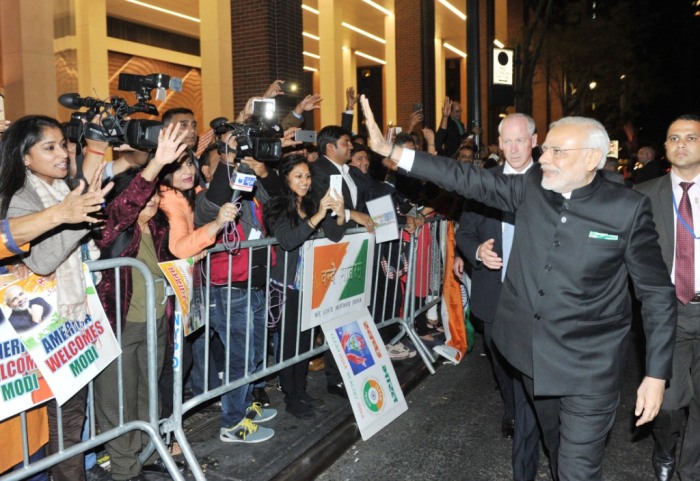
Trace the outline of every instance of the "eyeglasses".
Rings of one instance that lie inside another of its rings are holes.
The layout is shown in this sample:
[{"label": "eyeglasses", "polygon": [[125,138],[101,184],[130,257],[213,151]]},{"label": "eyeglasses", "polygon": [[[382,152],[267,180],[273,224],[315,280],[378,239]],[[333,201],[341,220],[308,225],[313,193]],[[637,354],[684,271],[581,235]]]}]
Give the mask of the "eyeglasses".
[{"label": "eyeglasses", "polygon": [[537,148],[541,154],[545,154],[549,151],[551,151],[553,158],[560,158],[564,157],[566,152],[572,151],[583,150],[591,150],[595,148],[590,147],[578,148],[562,149],[558,147],[553,147],[542,145]]}]

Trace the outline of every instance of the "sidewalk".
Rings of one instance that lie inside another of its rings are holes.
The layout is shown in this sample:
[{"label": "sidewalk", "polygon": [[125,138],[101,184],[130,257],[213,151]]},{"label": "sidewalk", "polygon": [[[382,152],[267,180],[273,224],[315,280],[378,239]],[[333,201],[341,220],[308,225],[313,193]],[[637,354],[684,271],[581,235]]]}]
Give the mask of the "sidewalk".
[{"label": "sidewalk", "polygon": [[[188,437],[208,479],[215,480],[256,481],[306,480],[333,481],[381,479],[385,481],[404,481],[408,479],[464,481],[507,481],[512,479],[510,461],[511,440],[502,438],[500,431],[502,403],[491,374],[488,359],[483,355],[483,341],[477,336],[476,348],[458,366],[441,365],[434,376],[430,376],[418,358],[394,364],[408,402],[409,410],[367,442],[361,440],[347,400],[326,393],[324,372],[310,373],[308,390],[312,396],[325,400],[323,415],[309,421],[299,421],[284,411],[283,395],[273,387],[267,388],[274,407],[278,409],[278,416],[265,425],[275,429],[276,436],[268,442],[251,445],[222,443],[218,439],[219,413],[210,411],[195,416],[187,422]],[[624,385],[616,421],[606,449],[604,475],[605,481],[654,481],[650,460],[653,443],[649,427],[635,429],[633,412],[637,385],[641,379],[643,334],[633,334],[628,362],[628,377]],[[538,481],[551,481],[545,455],[541,454]]]}]

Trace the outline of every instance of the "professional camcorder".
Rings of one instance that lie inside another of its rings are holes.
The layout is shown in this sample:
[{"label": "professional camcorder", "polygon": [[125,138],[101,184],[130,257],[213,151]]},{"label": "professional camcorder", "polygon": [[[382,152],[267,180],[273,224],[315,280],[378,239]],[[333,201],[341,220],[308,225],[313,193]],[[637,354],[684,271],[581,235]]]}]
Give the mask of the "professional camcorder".
[{"label": "professional camcorder", "polygon": [[229,135],[235,137],[237,143],[236,160],[249,156],[261,162],[278,162],[282,157],[282,148],[281,139],[284,133],[279,125],[264,122],[250,123],[232,123],[222,116],[210,121],[210,126],[218,136],[223,136],[223,140],[218,147],[220,151],[224,152]]},{"label": "professional camcorder", "polygon": [[[158,121],[142,119],[126,119],[130,114],[143,113],[150,115],[159,115],[157,108],[149,102],[152,90],[157,89],[156,99],[164,100],[164,93],[167,88],[178,92],[182,90],[182,80],[162,74],[152,74],[145,76],[129,74],[119,74],[119,90],[136,92],[137,103],[129,106],[126,100],[120,97],[112,96],[107,101],[88,97],[81,97],[76,93],[67,93],[60,96],[58,100],[61,105],[71,110],[88,109],[71,114],[71,120],[65,125],[66,135],[70,141],[78,143],[83,136],[88,139],[108,142],[112,145],[128,144],[134,149],[147,150],[157,148],[158,136],[163,124]],[[93,123],[92,119],[99,114],[99,123]]]}]

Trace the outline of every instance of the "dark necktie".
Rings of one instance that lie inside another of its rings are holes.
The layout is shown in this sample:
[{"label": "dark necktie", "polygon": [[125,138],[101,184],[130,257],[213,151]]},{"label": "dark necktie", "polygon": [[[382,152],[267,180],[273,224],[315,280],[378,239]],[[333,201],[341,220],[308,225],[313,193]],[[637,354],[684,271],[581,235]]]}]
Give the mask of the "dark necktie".
[{"label": "dark necktie", "polygon": [[[691,182],[681,182],[680,186],[684,190],[678,207],[678,216],[676,230],[675,278],[675,284],[677,297],[685,306],[695,295],[695,288],[694,284],[695,274],[694,247],[694,238],[690,230],[694,230],[693,218],[691,205],[687,190],[694,184]],[[681,222],[681,218],[684,220],[687,226]]]}]

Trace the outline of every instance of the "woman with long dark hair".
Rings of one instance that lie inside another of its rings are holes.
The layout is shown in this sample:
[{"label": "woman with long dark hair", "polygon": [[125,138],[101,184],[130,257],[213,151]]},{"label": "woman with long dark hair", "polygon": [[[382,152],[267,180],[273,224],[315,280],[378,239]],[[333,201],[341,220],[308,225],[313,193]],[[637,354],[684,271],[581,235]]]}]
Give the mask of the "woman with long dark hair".
[{"label": "woman with long dark hair", "polygon": [[160,207],[165,213],[170,224],[170,230],[169,249],[174,256],[182,259],[200,254],[204,249],[214,244],[218,233],[223,227],[225,223],[233,220],[238,212],[232,203],[227,203],[222,206],[216,219],[199,228],[195,229],[194,224],[194,210],[195,198],[201,190],[199,186],[199,174],[193,160],[186,150],[177,161],[164,167],[160,175],[160,190],[161,200]]},{"label": "woman with long dark hair", "polygon": [[[293,357],[297,354],[297,336],[300,352],[311,348],[311,331],[299,332],[299,290],[301,286],[301,267],[303,260],[300,255],[301,247],[320,227],[328,238],[336,242],[343,238],[345,230],[345,216],[344,205],[341,192],[331,195],[331,189],[321,198],[314,192],[309,164],[305,157],[300,155],[293,155],[286,158],[279,167],[279,175],[283,179],[281,192],[265,205],[265,223],[277,239],[282,250],[286,252],[285,256],[278,255],[277,262],[272,269],[271,279],[284,291],[284,315],[285,323],[280,356],[280,362]],[[311,397],[306,391],[306,377],[308,370],[308,361],[302,361],[281,370],[279,374],[280,383],[285,393],[286,411],[301,419],[309,419],[315,416],[314,407],[319,405],[319,401]],[[335,212],[335,218],[329,212]]]},{"label": "woman with long dark hair", "polygon": [[[68,180],[69,162],[65,139],[59,123],[54,119],[46,116],[32,115],[19,118],[4,132],[0,146],[0,217],[20,217],[51,208],[59,204],[71,195],[71,186]],[[20,259],[34,273],[40,276],[55,275],[57,290],[57,310],[61,318],[71,321],[83,322],[86,314],[86,286],[82,269],[83,247],[87,258],[99,258],[99,252],[92,241],[85,242],[86,235],[90,232],[87,223],[74,226],[60,225],[33,241],[30,252]],[[85,414],[85,389],[82,389],[62,406],[63,434],[63,448],[66,449],[80,442]],[[55,481],[85,481],[83,455],[77,455],[51,469]],[[59,441],[55,402],[50,402],[48,406],[49,414],[49,453],[59,451]],[[92,220],[91,210],[86,209],[85,221]],[[99,182],[95,177],[92,183]]]}]

